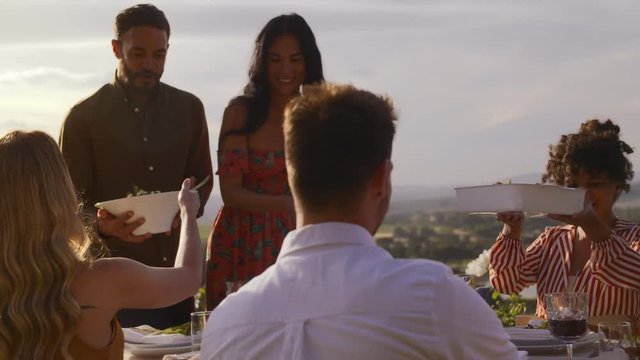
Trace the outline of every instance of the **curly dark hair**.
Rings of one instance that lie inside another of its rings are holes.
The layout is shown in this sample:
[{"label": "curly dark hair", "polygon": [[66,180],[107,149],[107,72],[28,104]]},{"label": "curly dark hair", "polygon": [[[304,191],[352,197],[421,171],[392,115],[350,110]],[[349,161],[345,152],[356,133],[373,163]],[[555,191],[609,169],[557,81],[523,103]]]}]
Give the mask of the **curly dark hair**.
[{"label": "curly dark hair", "polygon": [[582,168],[590,175],[596,175],[605,174],[625,191],[628,192],[630,187],[629,183],[634,175],[631,164],[626,155],[633,153],[633,149],[625,142],[620,139],[620,127],[608,119],[604,123],[597,119],[592,119],[581,124],[580,129],[577,133],[562,135],[558,143],[549,147],[549,158],[546,169],[546,173],[542,176],[542,183],[551,182],[560,186],[576,187],[574,178]]}]

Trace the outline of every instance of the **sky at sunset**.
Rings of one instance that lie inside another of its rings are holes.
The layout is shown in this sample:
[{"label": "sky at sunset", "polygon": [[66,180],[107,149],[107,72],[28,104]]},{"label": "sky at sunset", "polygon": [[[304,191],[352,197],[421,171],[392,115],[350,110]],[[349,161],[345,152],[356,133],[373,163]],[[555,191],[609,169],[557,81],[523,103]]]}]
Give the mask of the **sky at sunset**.
[{"label": "sky at sunset", "polygon": [[[351,84],[393,97],[400,119],[393,153],[395,185],[447,186],[489,183],[514,176],[544,171],[548,144],[557,141],[561,133],[575,131],[585,118],[610,118],[622,126],[623,139],[635,147],[640,145],[640,71],[640,1],[528,1],[327,0],[283,1],[260,0],[155,1],[166,14],[173,28],[163,81],[198,95],[205,104],[212,150],[216,149],[221,116],[227,100],[239,93],[245,83],[254,38],[270,17],[294,11],[305,17],[315,33],[322,54],[326,80]],[[115,14],[136,2],[99,0],[65,1],[0,0],[0,133],[13,129],[41,129],[56,137],[68,108],[112,79],[117,62],[110,49]],[[636,169],[640,169],[640,155],[630,155]]]}]

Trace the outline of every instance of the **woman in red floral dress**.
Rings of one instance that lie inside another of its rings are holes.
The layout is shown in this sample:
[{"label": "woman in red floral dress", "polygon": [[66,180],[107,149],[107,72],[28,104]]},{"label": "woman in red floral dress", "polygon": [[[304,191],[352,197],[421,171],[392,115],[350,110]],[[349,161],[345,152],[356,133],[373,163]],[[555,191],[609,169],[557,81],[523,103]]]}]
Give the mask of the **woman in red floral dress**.
[{"label": "woman in red floral dress", "polygon": [[313,33],[303,18],[296,14],[277,16],[270,20],[257,37],[249,75],[249,82],[244,89],[244,94],[231,100],[224,113],[220,133],[218,155],[218,171],[221,193],[224,204],[217,215],[208,241],[207,264],[207,309],[213,309],[225,298],[227,281],[246,281],[259,274],[275,262],[284,237],[295,225],[294,207],[288,184],[284,157],[283,110],[288,101],[298,94],[301,85],[324,81],[320,54]]}]

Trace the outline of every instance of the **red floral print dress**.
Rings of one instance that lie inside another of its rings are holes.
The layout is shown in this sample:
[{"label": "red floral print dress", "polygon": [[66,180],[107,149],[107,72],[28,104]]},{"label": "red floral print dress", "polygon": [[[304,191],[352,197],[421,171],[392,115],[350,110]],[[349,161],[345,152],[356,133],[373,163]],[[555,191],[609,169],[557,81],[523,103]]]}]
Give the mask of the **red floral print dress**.
[{"label": "red floral print dress", "polygon": [[[206,292],[207,296],[207,309],[214,309],[226,296],[226,281],[247,281],[258,275],[275,262],[284,238],[289,231],[295,228],[295,217],[293,213],[280,211],[260,212],[242,210],[223,205],[216,217],[208,240]],[[218,151],[218,170],[216,174],[221,177],[242,175],[244,188],[260,194],[271,195],[290,195],[283,151],[248,149],[249,150],[233,149]]]}]

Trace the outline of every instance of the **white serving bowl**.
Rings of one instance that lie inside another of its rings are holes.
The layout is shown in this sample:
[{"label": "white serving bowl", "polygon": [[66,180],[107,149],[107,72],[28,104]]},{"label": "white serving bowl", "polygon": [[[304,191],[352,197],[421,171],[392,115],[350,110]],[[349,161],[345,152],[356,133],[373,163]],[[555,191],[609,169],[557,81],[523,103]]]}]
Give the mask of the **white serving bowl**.
[{"label": "white serving bowl", "polygon": [[179,210],[178,199],[178,195],[179,191],[166,192],[139,196],[123,198],[96,203],[95,206],[99,208],[103,208],[115,216],[119,216],[128,211],[133,211],[134,215],[130,218],[129,223],[141,217],[145,217],[145,223],[140,226],[133,231],[133,235],[142,235],[146,233],[161,233],[171,230],[172,222]]},{"label": "white serving bowl", "polygon": [[464,212],[494,213],[505,211],[520,211],[531,214],[573,214],[583,210],[585,194],[585,189],[560,187],[552,185],[532,184],[495,184],[482,186],[460,187],[455,189],[458,202],[458,210]]}]

